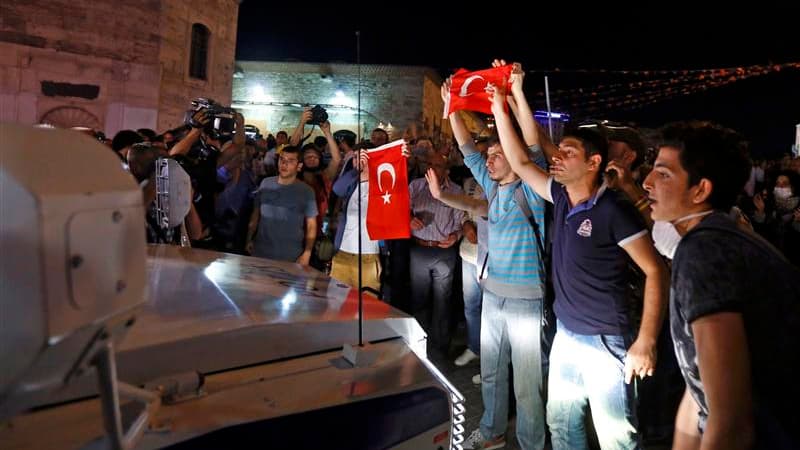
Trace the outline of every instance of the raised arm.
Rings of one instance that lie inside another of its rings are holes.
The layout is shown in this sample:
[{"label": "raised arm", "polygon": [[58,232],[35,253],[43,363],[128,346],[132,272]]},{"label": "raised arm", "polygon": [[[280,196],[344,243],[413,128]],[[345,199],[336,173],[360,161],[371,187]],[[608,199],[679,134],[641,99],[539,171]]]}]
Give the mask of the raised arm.
[{"label": "raised arm", "polygon": [[[513,63],[513,67],[510,78],[510,96],[507,96],[507,101],[516,119],[520,126],[526,146],[539,145],[543,150],[548,164],[559,149],[550,139],[539,124],[535,121],[534,113],[525,96],[523,88],[524,76],[525,74],[520,63]],[[494,60],[493,65],[495,67],[507,64],[504,60]]]},{"label": "raised arm", "polygon": [[469,212],[474,216],[488,216],[488,201],[484,199],[477,199],[465,194],[456,194],[442,191],[440,187],[440,182],[437,175],[433,169],[428,169],[425,175],[432,197],[453,208]]},{"label": "raised arm", "polygon": [[[463,154],[463,146],[469,143],[472,143],[472,137],[459,113],[456,111],[448,115],[453,133],[459,148],[461,148]],[[450,95],[450,91],[451,79],[449,78],[441,85],[441,95],[443,100],[447,105]]]},{"label": "raised arm", "polygon": [[169,157],[175,157],[179,155],[186,155],[201,136],[202,130],[210,121],[210,117],[208,117],[206,108],[202,108],[194,112],[190,121],[191,130],[169,150]]},{"label": "raised arm", "polygon": [[220,156],[217,161],[217,167],[220,167],[237,157],[241,157],[244,151],[245,141],[246,137],[244,129],[244,116],[239,113],[235,113],[235,126],[233,139],[222,147]]},{"label": "raised arm", "polygon": [[540,196],[546,199],[551,199],[551,195],[547,190],[549,175],[530,159],[527,149],[515,131],[510,117],[504,106],[507,98],[503,89],[490,83],[486,89],[490,94],[492,102],[492,111],[494,115],[496,128],[504,154],[514,172]]},{"label": "raised arm", "polygon": [[309,107],[305,107],[301,116],[298,125],[293,132],[291,137],[289,141],[289,145],[294,146],[299,146],[304,132],[304,128],[306,124],[312,117],[313,113],[311,112]]},{"label": "raised arm", "polygon": [[329,121],[326,121],[319,125],[322,132],[326,139],[331,152],[331,160],[328,165],[323,174],[329,180],[333,180],[338,172],[342,158],[341,157],[341,153],[337,143],[331,132],[331,125]]}]

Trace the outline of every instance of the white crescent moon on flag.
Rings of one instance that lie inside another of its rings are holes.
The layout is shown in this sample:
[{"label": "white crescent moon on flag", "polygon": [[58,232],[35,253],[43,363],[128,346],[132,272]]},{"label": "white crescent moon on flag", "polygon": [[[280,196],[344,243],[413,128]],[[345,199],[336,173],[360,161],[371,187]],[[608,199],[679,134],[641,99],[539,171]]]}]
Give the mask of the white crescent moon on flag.
[{"label": "white crescent moon on flag", "polygon": [[468,88],[471,82],[477,79],[485,80],[482,76],[478,75],[474,75],[467,78],[464,83],[461,87],[459,94],[460,97],[465,97],[475,94],[473,93],[468,93]]},{"label": "white crescent moon on flag", "polygon": [[382,186],[381,176],[383,172],[389,172],[392,178],[392,183],[391,187],[393,190],[396,182],[396,174],[394,166],[390,163],[383,163],[378,166],[377,171],[378,185],[381,192],[385,192]]}]

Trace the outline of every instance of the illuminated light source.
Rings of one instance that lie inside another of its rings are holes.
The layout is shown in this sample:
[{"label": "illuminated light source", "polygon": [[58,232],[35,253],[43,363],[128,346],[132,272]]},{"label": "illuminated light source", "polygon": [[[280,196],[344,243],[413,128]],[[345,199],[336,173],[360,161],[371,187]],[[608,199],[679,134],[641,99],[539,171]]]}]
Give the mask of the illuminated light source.
[{"label": "illuminated light source", "polygon": [[563,122],[567,122],[570,120],[570,116],[566,113],[552,112],[548,113],[547,111],[538,110],[540,111],[535,111],[534,116],[537,119],[547,119],[548,117],[553,120]]},{"label": "illuminated light source", "polygon": [[261,102],[268,103],[274,101],[272,97],[267,94],[263,86],[259,84],[257,84],[251,87],[251,96],[255,102]]},{"label": "illuminated light source", "polygon": [[335,95],[328,103],[334,106],[352,107],[356,107],[356,102],[351,98],[346,95],[343,90],[340,89],[335,91]]}]

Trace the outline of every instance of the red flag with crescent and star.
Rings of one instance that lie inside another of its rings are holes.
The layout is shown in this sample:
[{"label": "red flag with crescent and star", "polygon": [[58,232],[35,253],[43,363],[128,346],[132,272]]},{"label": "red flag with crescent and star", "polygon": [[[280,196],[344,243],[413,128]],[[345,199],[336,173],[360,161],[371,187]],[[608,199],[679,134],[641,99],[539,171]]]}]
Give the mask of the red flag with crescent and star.
[{"label": "red flag with crescent and star", "polygon": [[405,142],[401,139],[368,151],[369,159],[368,163],[369,177],[369,198],[367,210],[367,230],[371,240],[376,240],[406,238],[410,238],[410,201],[406,159],[402,154],[402,147]]},{"label": "red flag with crescent and star", "polygon": [[448,117],[450,113],[460,110],[466,110],[475,111],[487,114],[492,114],[489,96],[485,89],[488,83],[503,87],[507,93],[509,89],[509,79],[513,66],[511,64],[478,71],[470,72],[465,69],[459,69],[452,77],[449,99],[444,108],[444,118]]}]

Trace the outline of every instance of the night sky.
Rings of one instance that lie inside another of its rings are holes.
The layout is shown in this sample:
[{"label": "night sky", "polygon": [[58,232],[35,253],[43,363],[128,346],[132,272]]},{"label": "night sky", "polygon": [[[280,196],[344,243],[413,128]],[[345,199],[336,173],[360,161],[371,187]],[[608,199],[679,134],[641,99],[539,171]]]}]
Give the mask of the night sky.
[{"label": "night sky", "polygon": [[[761,12],[752,5],[740,11],[688,11],[673,3],[622,11],[580,7],[573,1],[561,7],[550,6],[524,17],[507,3],[501,14],[474,6],[455,14],[437,6],[415,7],[413,12],[401,12],[397,3],[378,3],[358,10],[346,7],[318,8],[304,2],[276,5],[249,0],[241,3],[236,59],[253,60],[356,63],[356,29],[361,30],[361,62],[367,64],[422,65],[436,68],[443,77],[460,67],[475,70],[486,68],[495,56],[522,63],[528,73],[524,84],[535,107],[544,110],[544,103],[534,93],[543,89],[543,74],[549,75],[550,90],[582,88],[591,91],[596,85],[655,79],[647,76],[600,74],[597,70],[657,70],[706,69],[800,62],[800,31],[797,24],[800,8],[785,7]],[[751,141],[753,154],[775,154],[787,151],[794,142],[794,126],[800,122],[800,69],[789,69],[684,96],[678,96],[636,109],[605,108],[589,113],[571,110],[570,114],[630,122],[649,127],[680,119],[713,120],[740,131]],[[590,70],[587,74],[570,72],[576,70]]]}]

